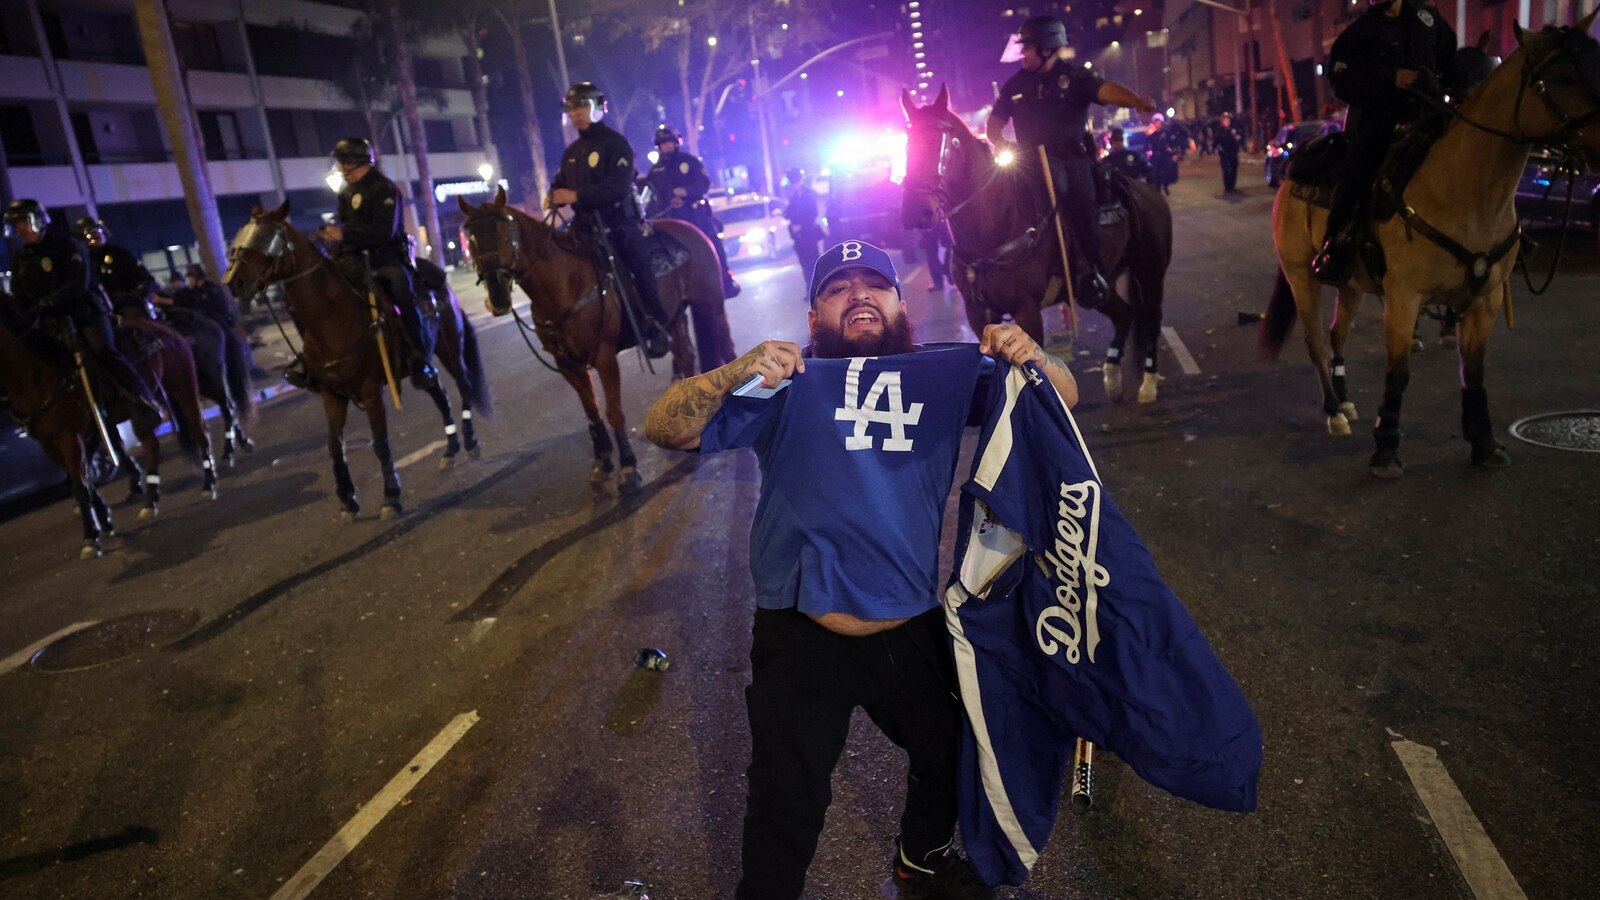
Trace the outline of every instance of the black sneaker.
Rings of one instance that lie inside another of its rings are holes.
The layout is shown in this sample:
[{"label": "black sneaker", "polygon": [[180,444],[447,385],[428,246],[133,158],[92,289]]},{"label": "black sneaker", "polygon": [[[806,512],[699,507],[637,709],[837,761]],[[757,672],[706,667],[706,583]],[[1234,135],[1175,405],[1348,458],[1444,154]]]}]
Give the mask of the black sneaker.
[{"label": "black sneaker", "polygon": [[981,880],[969,862],[952,850],[947,850],[918,865],[908,861],[903,850],[898,850],[894,876],[900,900],[991,900],[994,890]]}]

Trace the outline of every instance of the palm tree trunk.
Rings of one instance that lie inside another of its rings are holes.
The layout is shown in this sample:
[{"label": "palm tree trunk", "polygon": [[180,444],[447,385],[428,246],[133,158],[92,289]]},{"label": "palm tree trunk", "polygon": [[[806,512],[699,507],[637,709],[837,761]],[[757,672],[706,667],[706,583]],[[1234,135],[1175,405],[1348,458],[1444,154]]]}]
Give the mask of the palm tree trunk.
[{"label": "palm tree trunk", "polygon": [[693,105],[689,81],[690,33],[686,31],[676,53],[678,79],[684,114],[685,144],[689,153],[697,157],[701,156],[699,148],[700,120]]},{"label": "palm tree trunk", "polygon": [[135,19],[156,96],[159,117],[174,154],[192,228],[197,236],[202,260],[211,277],[219,277],[226,268],[226,241],[210,184],[202,147],[172,39],[165,0],[134,0]]},{"label": "palm tree trunk", "polygon": [[426,135],[417,105],[416,88],[407,38],[403,31],[403,20],[399,0],[388,0],[387,7],[394,39],[399,86],[407,126],[420,182],[416,198],[417,208],[427,232],[427,239],[422,249],[427,257],[437,264],[443,265],[443,242],[435,203]]},{"label": "palm tree trunk", "polygon": [[514,23],[500,9],[494,8],[495,12],[505,26],[510,40],[519,81],[519,90],[523,113],[523,126],[533,165],[533,184],[525,186],[524,201],[537,206],[550,182],[543,144],[534,105],[531,77],[526,49],[522,36],[519,23]]},{"label": "palm tree trunk", "polygon": [[473,104],[475,126],[480,146],[487,152],[491,147],[486,94],[479,57],[478,26],[476,15],[464,22],[462,29],[462,37],[467,50],[466,65],[466,75]]}]

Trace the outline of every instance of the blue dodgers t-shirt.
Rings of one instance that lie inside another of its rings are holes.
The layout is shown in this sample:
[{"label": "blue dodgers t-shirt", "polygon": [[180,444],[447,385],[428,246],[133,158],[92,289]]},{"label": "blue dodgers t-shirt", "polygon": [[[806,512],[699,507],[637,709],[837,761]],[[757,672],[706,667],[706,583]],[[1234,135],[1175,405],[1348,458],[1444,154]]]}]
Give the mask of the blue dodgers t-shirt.
[{"label": "blue dodgers t-shirt", "polygon": [[928,344],[909,354],[841,359],[807,359],[805,372],[795,375],[790,386],[771,398],[730,396],[701,433],[701,453],[753,446],[762,469],[762,489],[751,532],[750,564],[759,608],[795,608],[811,616],[840,611],[863,619],[906,618],[932,609],[938,602],[937,554],[944,507],[953,482],[963,428],[974,419],[971,402],[978,379],[994,371],[993,361],[979,354],[976,344]]}]

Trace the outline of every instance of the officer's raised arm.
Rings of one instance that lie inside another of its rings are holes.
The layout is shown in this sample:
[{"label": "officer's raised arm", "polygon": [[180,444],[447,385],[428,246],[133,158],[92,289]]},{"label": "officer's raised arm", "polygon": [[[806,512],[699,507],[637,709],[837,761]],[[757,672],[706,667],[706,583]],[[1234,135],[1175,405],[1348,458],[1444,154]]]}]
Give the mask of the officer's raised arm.
[{"label": "officer's raised arm", "polygon": [[722,406],[731,392],[757,375],[762,376],[764,386],[774,387],[797,372],[805,371],[800,345],[792,342],[767,340],[732,362],[710,372],[680,381],[670,387],[652,406],[647,414],[644,427],[645,436],[658,446],[667,449],[691,450],[699,448],[701,435],[710,419]]}]

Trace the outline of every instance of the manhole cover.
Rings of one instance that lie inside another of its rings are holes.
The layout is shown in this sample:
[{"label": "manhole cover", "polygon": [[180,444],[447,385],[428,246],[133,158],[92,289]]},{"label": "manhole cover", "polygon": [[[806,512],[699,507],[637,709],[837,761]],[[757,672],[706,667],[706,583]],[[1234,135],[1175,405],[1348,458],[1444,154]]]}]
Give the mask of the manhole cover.
[{"label": "manhole cover", "polygon": [[179,609],[142,612],[102,622],[62,637],[34,654],[29,663],[35,668],[47,671],[61,672],[93,667],[144,651],[159,649],[191,631],[200,619],[200,612],[192,609]]},{"label": "manhole cover", "polygon": [[1584,452],[1600,452],[1600,411],[1581,410],[1541,414],[1525,418],[1514,423],[1509,429],[1515,437],[1530,443],[1551,448]]}]

